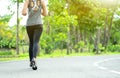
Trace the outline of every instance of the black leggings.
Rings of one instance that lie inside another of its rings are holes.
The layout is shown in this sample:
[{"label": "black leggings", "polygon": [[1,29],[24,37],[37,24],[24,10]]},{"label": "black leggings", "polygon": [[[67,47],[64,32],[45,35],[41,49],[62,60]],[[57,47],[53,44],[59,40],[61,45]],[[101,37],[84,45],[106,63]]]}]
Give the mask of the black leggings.
[{"label": "black leggings", "polygon": [[28,26],[26,28],[29,39],[29,57],[31,62],[34,57],[35,59],[38,53],[39,47],[39,42],[41,34],[42,34],[43,28],[42,24],[38,25],[30,26]]}]

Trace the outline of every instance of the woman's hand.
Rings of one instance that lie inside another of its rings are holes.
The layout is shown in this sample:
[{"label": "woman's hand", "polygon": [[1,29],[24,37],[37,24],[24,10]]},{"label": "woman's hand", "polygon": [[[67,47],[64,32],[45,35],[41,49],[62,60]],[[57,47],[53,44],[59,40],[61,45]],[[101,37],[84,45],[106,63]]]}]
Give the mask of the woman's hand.
[{"label": "woman's hand", "polygon": [[22,10],[22,15],[24,16],[28,15],[27,14],[26,10]]}]

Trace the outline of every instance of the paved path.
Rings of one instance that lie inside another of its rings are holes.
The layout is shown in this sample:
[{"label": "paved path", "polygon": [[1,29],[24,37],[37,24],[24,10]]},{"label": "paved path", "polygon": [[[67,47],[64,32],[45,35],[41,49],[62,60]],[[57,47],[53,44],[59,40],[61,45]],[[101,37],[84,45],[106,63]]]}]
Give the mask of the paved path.
[{"label": "paved path", "polygon": [[2,62],[0,64],[0,78],[120,78],[120,55],[115,55],[111,56],[91,56],[73,57],[55,58],[41,59],[37,60],[38,70],[36,71],[32,70],[29,66],[29,64],[28,60],[20,61]]}]

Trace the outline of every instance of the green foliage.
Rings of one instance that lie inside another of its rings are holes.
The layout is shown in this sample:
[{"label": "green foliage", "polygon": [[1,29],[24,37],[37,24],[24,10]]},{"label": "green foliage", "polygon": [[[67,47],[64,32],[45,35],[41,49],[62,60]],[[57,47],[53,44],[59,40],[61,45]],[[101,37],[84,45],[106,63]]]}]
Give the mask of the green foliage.
[{"label": "green foliage", "polygon": [[15,55],[14,50],[10,50],[6,49],[8,50],[5,49],[1,50],[0,48],[0,56],[6,56]]},{"label": "green foliage", "polygon": [[[0,40],[0,48],[15,48],[16,46],[16,42],[15,38],[11,37],[6,35],[6,37],[1,37]],[[13,34],[8,34],[11,35]]]},{"label": "green foliage", "polygon": [[103,47],[101,43],[97,45],[99,46],[97,47],[101,50],[99,51],[105,51],[105,47]]},{"label": "green foliage", "polygon": [[114,30],[114,32],[112,34],[110,41],[111,44],[115,45],[120,43],[120,32],[118,30],[118,32]]},{"label": "green foliage", "polygon": [[[120,15],[119,6],[118,2],[117,4],[115,3],[107,5],[107,3],[100,2],[102,1],[100,0],[49,0],[48,7],[49,13],[48,11],[48,16],[44,18],[44,27],[45,31],[44,31],[40,41],[41,49],[43,49],[46,55],[47,54],[51,54],[57,49],[62,49],[60,50],[67,49],[67,48],[69,45],[67,45],[69,41],[71,45],[71,48],[88,48],[94,48],[93,46],[95,39],[94,37],[98,28],[102,29],[101,30],[100,44],[99,42],[98,44],[98,48],[103,50],[105,49],[102,44],[103,39],[105,36],[104,36],[105,32],[104,27],[105,29],[105,26],[108,31],[110,28],[110,23],[112,23],[111,26],[110,37],[107,36],[109,35],[106,35],[107,38],[110,38],[109,44],[113,44],[116,40],[117,44],[118,45],[109,45],[107,49],[109,51],[119,51],[120,35],[119,37],[120,32],[118,32],[120,29],[119,24],[120,26],[120,22],[119,18],[114,18],[113,16],[114,20],[112,21],[111,21],[112,16],[116,15],[119,17]],[[11,13],[10,15],[0,16],[0,40],[0,48],[16,48],[16,26],[10,27],[9,27],[8,23],[12,15]],[[20,30],[19,36],[20,38],[19,46],[20,44],[21,46],[27,43],[28,39],[25,31],[26,31],[24,27],[20,26],[19,30]],[[9,0],[13,3],[8,7],[11,7],[11,5],[16,4],[16,3],[18,0]],[[93,41],[89,39],[90,35],[93,39]],[[18,2],[23,2],[23,0],[19,0],[20,1]],[[87,46],[85,45],[90,44]],[[9,8],[8,8],[9,10],[11,9]],[[70,35],[67,34],[70,33]],[[106,0],[102,0],[104,1]],[[117,1],[119,0],[115,0]]]},{"label": "green foliage", "polygon": [[81,48],[85,46],[85,45],[84,41],[79,41],[81,42],[77,42],[79,43],[75,45],[75,48]]},{"label": "green foliage", "polygon": [[120,45],[110,45],[107,47],[107,51],[114,52],[120,52]]},{"label": "green foliage", "polygon": [[49,1],[48,8],[49,6],[49,11],[51,11],[50,15],[56,14],[54,15],[58,14],[57,15],[63,11],[66,4],[65,2],[67,1],[64,0],[47,0]]},{"label": "green foliage", "polygon": [[15,48],[15,44],[16,40],[13,38],[15,38],[13,32],[15,32],[11,30],[13,29],[8,26],[8,21],[9,21],[11,16],[9,15],[7,15],[0,18],[0,30],[1,28],[0,34],[1,32],[0,39],[0,48]]},{"label": "green foliage", "polygon": [[[24,0],[12,0],[12,2],[16,3],[18,1],[18,2],[23,2]],[[11,0],[10,0],[11,1]]]},{"label": "green foliage", "polygon": [[8,23],[11,17],[11,15],[6,15],[4,16],[0,16],[0,21],[6,23],[7,21]]},{"label": "green foliage", "polygon": [[46,54],[50,54],[54,47],[54,43],[51,37],[47,35],[43,37],[42,36],[40,44],[42,49],[44,49]]}]

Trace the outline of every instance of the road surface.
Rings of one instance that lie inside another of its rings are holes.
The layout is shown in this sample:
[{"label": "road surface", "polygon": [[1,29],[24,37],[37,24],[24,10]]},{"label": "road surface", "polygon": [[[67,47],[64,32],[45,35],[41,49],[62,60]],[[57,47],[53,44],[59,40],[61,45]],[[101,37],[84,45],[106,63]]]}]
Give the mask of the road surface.
[{"label": "road surface", "polygon": [[74,57],[52,58],[43,59],[39,59],[37,60],[38,70],[36,71],[29,67],[29,62],[28,60],[16,61],[4,62],[0,62],[0,78],[120,78],[120,55],[114,55],[110,56],[83,56],[77,57],[79,56]]}]

